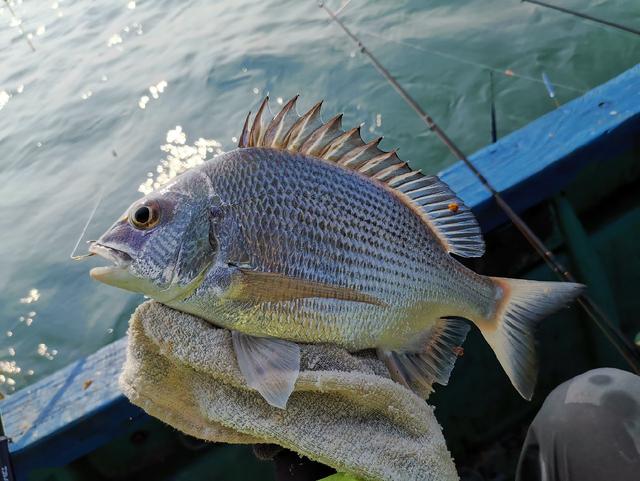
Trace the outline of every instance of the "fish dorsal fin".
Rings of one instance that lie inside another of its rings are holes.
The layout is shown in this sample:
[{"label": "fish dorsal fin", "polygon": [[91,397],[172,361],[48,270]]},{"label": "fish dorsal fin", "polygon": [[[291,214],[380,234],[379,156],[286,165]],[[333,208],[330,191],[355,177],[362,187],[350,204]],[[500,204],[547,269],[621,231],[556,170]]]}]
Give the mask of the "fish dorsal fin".
[{"label": "fish dorsal fin", "polygon": [[316,157],[369,177],[392,191],[403,202],[417,213],[437,237],[447,251],[465,257],[481,257],[484,252],[484,243],[479,225],[473,213],[438,176],[426,176],[419,171],[413,170],[396,155],[395,151],[385,152],[378,147],[382,137],[367,143],[361,138],[359,126],[346,131],[341,128],[342,114],[338,115],[323,123],[320,116],[321,102],[317,103],[306,113],[301,116],[297,114],[295,107],[298,96],[294,96],[274,117],[270,112],[267,97],[263,100],[254,119],[250,122],[250,113],[246,120],[239,141],[239,148],[258,147],[280,149]]}]

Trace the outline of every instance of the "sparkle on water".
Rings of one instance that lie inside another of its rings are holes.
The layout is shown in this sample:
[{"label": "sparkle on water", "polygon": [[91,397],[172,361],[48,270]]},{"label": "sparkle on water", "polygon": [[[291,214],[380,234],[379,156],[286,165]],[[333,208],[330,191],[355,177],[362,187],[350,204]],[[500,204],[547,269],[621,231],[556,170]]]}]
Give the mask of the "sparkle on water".
[{"label": "sparkle on water", "polygon": [[187,137],[181,126],[179,125],[173,129],[169,130],[166,135],[166,143],[159,148],[166,153],[166,157],[157,165],[154,172],[148,172],[146,181],[139,186],[138,190],[145,195],[157,189],[168,182],[179,174],[212,158],[223,153],[222,147],[221,143],[213,139],[200,138],[191,145],[186,145],[187,141]]},{"label": "sparkle on water", "polygon": [[123,42],[122,38],[118,33],[114,34],[108,39],[107,44],[109,47],[117,45]]},{"label": "sparkle on water", "polygon": [[[149,193],[187,169],[235,147],[247,110],[255,111],[263,95],[270,93],[274,110],[298,92],[301,112],[324,97],[324,119],[344,110],[346,127],[365,122],[363,131],[372,137],[384,134],[386,150],[400,146],[401,157],[427,172],[435,172],[455,161],[429,133],[315,3],[291,0],[235,1],[144,2],[95,0],[29,2],[10,0],[15,16],[0,1],[0,44],[5,46],[0,77],[0,144],[3,148],[2,176],[10,181],[0,183],[0,258],[4,259],[0,275],[0,395],[19,388],[124,334],[129,315],[143,297],[90,282],[87,273],[92,262],[72,263],[67,257],[101,191],[105,196],[88,228],[86,239],[97,238],[140,193]],[[488,143],[488,70],[494,70],[499,135],[505,135],[554,108],[545,89],[542,72],[555,88],[555,98],[562,104],[639,62],[633,37],[566,16],[509,0],[461,0],[457,2],[410,0],[399,2],[327,0],[353,29],[467,153]],[[622,0],[614,3],[583,0],[585,11],[623,22],[638,0]]]},{"label": "sparkle on water", "polygon": [[[165,89],[168,85],[168,81],[162,80],[155,85],[151,85],[148,89],[149,93],[150,93],[152,98],[157,100],[160,96],[160,94],[164,92]],[[142,95],[138,103],[139,108],[145,109],[148,103],[152,99],[147,95]]]},{"label": "sparkle on water", "polygon": [[141,23],[134,22],[130,25],[127,25],[118,32],[114,33],[108,38],[107,43],[107,47],[117,47],[118,50],[123,51],[123,47],[121,45],[127,37],[135,33],[137,35],[143,35],[143,27]]},{"label": "sparkle on water", "polygon": [[4,90],[0,91],[0,111],[6,105],[11,97],[11,95],[9,93]]},{"label": "sparkle on water", "polygon": [[37,301],[40,297],[40,293],[38,289],[34,288],[29,290],[28,294],[24,297],[20,298],[20,303],[25,304],[30,304]]},{"label": "sparkle on water", "polygon": [[[26,384],[25,376],[31,376],[35,373],[35,369],[27,369],[25,372],[16,360],[12,360],[2,359],[2,349],[0,349],[0,385],[4,384],[7,386],[5,390],[12,393],[20,383]],[[20,330],[30,327],[38,313],[35,310],[31,309],[19,316],[5,333],[7,338],[12,338],[19,333],[23,337],[27,332]],[[19,299],[19,304],[30,305],[37,302],[41,296],[40,291],[36,288],[31,288],[25,296]],[[54,360],[58,350],[46,350],[41,354],[41,347],[45,344],[38,344],[35,349],[36,352],[50,361]],[[15,346],[8,346],[6,349],[6,355],[11,358],[15,358],[17,353]]]}]

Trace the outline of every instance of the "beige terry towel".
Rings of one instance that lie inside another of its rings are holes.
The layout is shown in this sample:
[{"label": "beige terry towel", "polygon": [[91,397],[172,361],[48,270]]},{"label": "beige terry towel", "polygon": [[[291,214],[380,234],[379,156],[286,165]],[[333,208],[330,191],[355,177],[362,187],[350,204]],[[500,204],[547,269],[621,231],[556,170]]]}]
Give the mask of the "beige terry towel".
[{"label": "beige terry towel", "polygon": [[456,470],[431,407],[419,397],[390,379],[384,364],[373,356],[354,355],[332,345],[301,345],[301,365],[300,374],[285,411],[272,407],[255,391],[247,386],[237,364],[229,331],[214,327],[198,318],[173,310],[150,300],[138,307],[130,322],[127,358],[120,380],[121,389],[131,401],[153,416],[192,436],[207,440],[230,443],[275,443],[361,479],[384,480],[458,480]]}]

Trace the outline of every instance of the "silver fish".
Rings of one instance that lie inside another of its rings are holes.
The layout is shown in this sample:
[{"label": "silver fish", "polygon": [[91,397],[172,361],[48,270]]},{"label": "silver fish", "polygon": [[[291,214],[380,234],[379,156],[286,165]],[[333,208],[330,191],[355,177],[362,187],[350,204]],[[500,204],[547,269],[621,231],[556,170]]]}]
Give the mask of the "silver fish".
[{"label": "silver fish", "polygon": [[479,257],[485,250],[480,228],[470,209],[437,177],[414,171],[393,152],[381,152],[378,139],[365,144],[356,128],[343,132],[339,115],[324,123],[320,119],[320,102],[301,117],[295,111],[296,96],[272,119],[265,99],[252,123],[247,116],[238,148],[182,174],[161,189],[138,200],[89,250],[114,262],[113,266],[94,268],[91,277],[120,288],[143,293],[175,309],[192,314],[231,331],[239,367],[249,385],[259,391],[270,404],[284,409],[299,372],[299,343],[333,343],[354,351],[374,347],[388,367],[392,378],[424,395],[435,382],[446,385],[471,321],[481,330],[516,389],[527,399],[532,397],[537,371],[533,329],[539,320],[577,296],[583,287],[578,284],[507,279],[477,275],[450,256]]}]

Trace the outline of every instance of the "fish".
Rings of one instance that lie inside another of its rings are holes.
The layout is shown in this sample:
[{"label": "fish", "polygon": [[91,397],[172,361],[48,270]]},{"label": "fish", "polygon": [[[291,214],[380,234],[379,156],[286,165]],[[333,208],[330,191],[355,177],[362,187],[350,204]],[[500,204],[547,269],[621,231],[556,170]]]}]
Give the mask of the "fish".
[{"label": "fish", "polygon": [[533,396],[538,364],[533,334],[540,320],[572,301],[585,288],[580,284],[482,276],[465,266],[454,257],[482,257],[485,247],[480,227],[473,213],[442,179],[413,169],[395,153],[379,149],[381,137],[365,143],[358,127],[343,130],[341,113],[324,122],[321,117],[321,101],[301,116],[296,112],[297,95],[272,116],[266,97],[253,118],[247,114],[237,148],[185,172],[134,203],[88,250],[112,263],[89,271],[93,279],[130,291],[142,293],[171,308],[200,317],[216,326],[230,330],[238,367],[248,386],[258,391],[268,404],[284,410],[300,370],[300,343],[329,343],[353,352],[373,348],[386,365],[392,379],[417,393],[431,392],[434,382],[446,386],[464,340],[473,324],[481,331],[516,390],[527,400]]}]

